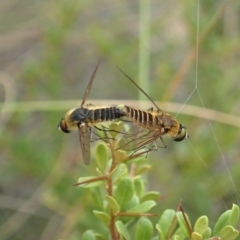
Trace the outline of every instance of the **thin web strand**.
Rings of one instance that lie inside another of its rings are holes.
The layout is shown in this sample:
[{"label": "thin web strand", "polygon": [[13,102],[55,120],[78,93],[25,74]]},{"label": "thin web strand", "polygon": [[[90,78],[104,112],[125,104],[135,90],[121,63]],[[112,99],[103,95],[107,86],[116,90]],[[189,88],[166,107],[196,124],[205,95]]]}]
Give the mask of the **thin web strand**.
[{"label": "thin web strand", "polygon": [[198,85],[198,73],[199,57],[199,31],[200,9],[200,4],[199,0],[197,2],[197,16],[196,35],[196,53],[195,70],[195,86],[193,90],[187,98],[185,102],[184,102],[182,106],[179,110],[175,116],[176,118],[186,104],[197,89]]},{"label": "thin web strand", "polygon": [[[197,92],[199,98],[203,108],[205,112],[205,116],[206,116],[208,115],[202,98],[198,87],[198,75],[199,57],[199,32],[200,14],[200,0],[198,0],[197,3],[197,31],[196,36],[197,34],[196,45],[196,77],[195,88]],[[214,139],[218,149],[221,156],[222,161],[227,171],[227,173],[231,182],[232,186],[233,185],[237,200],[239,201],[240,197],[238,191],[228,167],[223,152],[216,135],[212,125],[211,122],[208,117],[207,117],[209,126],[214,137]]]},{"label": "thin web strand", "polygon": [[[205,112],[205,116],[207,117],[209,126],[213,135],[215,143],[216,143],[218,149],[221,156],[222,161],[227,171],[227,173],[231,182],[231,183],[234,188],[235,193],[237,201],[238,203],[240,199],[239,193],[233,179],[228,167],[221,147],[215,132],[212,125],[211,121],[210,121],[200,92],[198,86],[199,79],[198,76],[199,56],[199,33],[200,13],[200,0],[198,0],[197,3],[197,24],[196,29],[197,27],[196,40],[196,65],[195,69],[196,73],[195,82],[195,87],[194,89],[187,100],[188,100],[196,90],[198,97]],[[214,181],[215,187],[216,185],[218,184],[216,183],[221,181],[217,180],[209,170],[207,170],[208,174],[212,177],[213,183]],[[194,150],[197,154],[197,155],[201,160],[204,164],[205,168],[207,169],[207,165],[205,164],[203,160],[200,156],[195,149]],[[194,149],[193,145],[192,146]],[[219,191],[218,192],[220,195]],[[224,205],[226,208],[225,204]]]},{"label": "thin web strand", "polygon": [[[195,86],[191,93],[189,95],[176,115],[176,117],[177,117],[194,93],[197,92],[197,95],[205,112],[206,119],[208,119],[208,123],[212,133],[219,152],[221,156],[222,161],[227,171],[227,173],[231,182],[231,183],[234,188],[235,196],[232,196],[232,193],[231,195],[239,204],[240,200],[240,194],[229,170],[228,166],[221,147],[211,122],[209,119],[201,94],[198,87],[199,81],[198,73],[199,59],[199,33],[200,13],[200,0],[198,0],[197,3],[197,15],[196,36],[196,51],[195,72]],[[217,191],[217,192],[221,199],[226,209],[226,206],[224,202],[220,192],[217,188],[217,185],[220,184],[220,180],[215,177],[211,172],[201,156],[191,142],[190,138],[188,141],[190,145],[193,149],[196,154],[201,161],[204,166],[214,185]]]},{"label": "thin web strand", "polygon": [[197,24],[196,29],[197,27],[196,38],[196,54],[195,71],[195,89],[199,88],[198,87],[198,74],[199,58],[199,33],[200,29],[199,31],[200,15],[200,0],[198,0],[197,3]]},{"label": "thin web strand", "polygon": [[[239,192],[230,172],[228,166],[226,162],[226,160],[221,147],[219,142],[212,125],[211,120],[210,122],[209,118],[206,118],[208,122],[209,126],[214,137],[214,140],[216,144],[218,149],[221,156],[222,161],[227,171],[227,173],[231,182],[231,183],[234,188],[235,193],[238,204],[240,201],[240,197]],[[204,110],[206,109],[202,98],[200,93],[198,89],[197,88],[197,93],[200,100],[203,108]],[[205,111],[205,115],[208,116],[207,111]]]},{"label": "thin web strand", "polygon": [[201,162],[205,168],[206,171],[210,179],[214,185],[214,187],[223,204],[225,208],[227,208],[225,202],[223,200],[222,195],[219,190],[216,183],[216,177],[212,174],[207,165],[204,161],[200,154],[198,152],[189,139],[188,138],[188,142],[191,147],[195,153],[198,158]]}]

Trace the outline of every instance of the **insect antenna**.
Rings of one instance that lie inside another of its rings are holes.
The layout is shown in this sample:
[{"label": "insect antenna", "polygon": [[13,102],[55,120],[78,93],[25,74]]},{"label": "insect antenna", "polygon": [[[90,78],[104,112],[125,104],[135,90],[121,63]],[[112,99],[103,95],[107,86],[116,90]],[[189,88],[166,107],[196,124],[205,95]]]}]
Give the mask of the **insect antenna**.
[{"label": "insect antenna", "polygon": [[84,94],[83,99],[81,104],[81,108],[83,106],[91,90],[92,84],[93,81],[96,75],[97,70],[99,66],[100,62],[99,62],[95,68],[92,74],[89,82]]},{"label": "insect antenna", "polygon": [[147,98],[148,98],[158,110],[162,112],[162,111],[156,104],[152,99],[141,87],[136,84],[134,80],[130,78],[127,74],[118,67],[117,68],[133,83]]}]

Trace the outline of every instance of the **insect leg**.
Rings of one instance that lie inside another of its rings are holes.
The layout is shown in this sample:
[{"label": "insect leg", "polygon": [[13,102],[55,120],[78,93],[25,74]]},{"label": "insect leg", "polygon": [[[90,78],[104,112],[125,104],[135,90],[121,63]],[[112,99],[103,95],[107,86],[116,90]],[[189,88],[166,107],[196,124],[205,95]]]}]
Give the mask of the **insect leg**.
[{"label": "insect leg", "polygon": [[[96,135],[98,138],[93,139],[95,140],[91,139],[93,141],[102,140],[106,142],[111,139],[112,140],[117,140],[113,138],[108,136],[104,137],[101,136],[97,134],[97,132],[92,131],[92,133]],[[101,127],[105,128],[107,129],[102,129],[96,126],[93,127],[100,131],[106,132],[107,131],[111,131],[109,129],[104,126]]]},{"label": "insect leg", "polygon": [[91,107],[89,106],[94,107],[94,105],[90,103],[89,103],[85,105],[87,106],[85,107]]},{"label": "insect leg", "polygon": [[[146,151],[143,151],[142,154],[145,154],[146,152],[146,158],[147,158],[149,153],[154,150],[155,151],[157,151],[157,146],[155,141],[151,143],[149,147],[145,145],[146,146],[142,146],[137,149],[133,150],[135,151],[130,154],[130,158],[132,158],[133,155],[136,155],[134,154],[138,152],[138,151],[146,149]],[[141,155],[141,152],[140,153]]]},{"label": "insect leg", "polygon": [[153,112],[151,111],[153,111],[153,107],[149,108],[147,111]]},{"label": "insect leg", "polygon": [[111,129],[108,128],[103,125],[101,125],[102,129],[96,126],[94,126],[97,130],[107,132],[114,132],[125,135],[129,135],[126,133],[122,132]]},{"label": "insect leg", "polygon": [[164,142],[162,137],[160,136],[161,141],[163,145],[164,146],[157,146],[156,142],[155,140],[156,147],[163,148],[167,148],[166,144]]},{"label": "insect leg", "polygon": [[[90,137],[91,142],[94,142],[100,140],[106,141],[104,140],[109,139],[111,138],[103,138],[99,136],[96,132],[92,131],[92,128],[89,128],[90,133],[91,137],[91,139]],[[97,138],[93,137],[93,134],[97,136]]]}]

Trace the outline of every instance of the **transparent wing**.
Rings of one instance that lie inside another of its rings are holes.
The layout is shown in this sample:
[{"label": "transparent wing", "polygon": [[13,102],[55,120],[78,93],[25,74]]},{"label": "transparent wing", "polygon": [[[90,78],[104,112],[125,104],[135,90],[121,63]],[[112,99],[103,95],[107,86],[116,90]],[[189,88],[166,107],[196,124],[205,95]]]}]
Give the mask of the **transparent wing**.
[{"label": "transparent wing", "polygon": [[90,150],[90,132],[88,127],[84,124],[80,125],[79,126],[79,135],[80,145],[82,150],[83,160],[86,165],[89,165],[91,157]]},{"label": "transparent wing", "polygon": [[135,151],[142,148],[147,147],[149,147],[149,145],[153,145],[160,137],[161,145],[160,143],[161,147],[166,147],[161,138],[165,133],[163,133],[159,131],[151,131],[138,125],[134,123],[127,123],[127,128],[128,128],[122,136],[122,138],[120,141],[118,145],[118,149],[122,149],[126,151]]},{"label": "transparent wing", "polygon": [[83,106],[91,90],[92,84],[94,79],[96,75],[97,70],[99,66],[100,62],[99,62],[95,68],[92,74],[89,82],[84,94],[83,99],[81,104],[81,108]]}]

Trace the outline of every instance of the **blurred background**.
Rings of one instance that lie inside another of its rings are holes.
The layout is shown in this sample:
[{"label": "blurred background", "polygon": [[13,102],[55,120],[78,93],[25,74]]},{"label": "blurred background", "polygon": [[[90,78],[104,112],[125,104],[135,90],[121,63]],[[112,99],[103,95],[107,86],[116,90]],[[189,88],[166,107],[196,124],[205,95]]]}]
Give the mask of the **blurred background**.
[{"label": "blurred background", "polygon": [[[57,1],[1,0],[0,17],[0,96],[1,103],[0,128],[0,239],[78,239],[85,229],[99,229],[103,228],[90,212],[93,208],[89,191],[72,186],[80,176],[94,175],[96,166],[94,159],[94,144],[90,145],[93,158],[89,167],[83,165],[77,132],[67,135],[57,130],[57,125],[67,110],[79,106],[91,74],[97,63],[102,60],[89,97],[89,103],[130,103],[138,107],[139,92],[122,74],[115,66],[119,67],[141,85],[163,110],[177,117],[179,121],[187,127],[190,138],[179,143],[165,137],[166,148],[150,154],[148,159],[152,166],[148,179],[148,190],[160,191],[162,196],[153,212],[160,215],[167,208],[175,209],[181,199],[183,208],[193,222],[201,215],[208,215],[211,227],[221,213],[231,207],[233,203],[239,204],[240,154],[240,83],[239,79],[240,45],[240,1],[179,1],[175,0],[165,1],[152,0],[148,6],[144,6],[144,1],[97,1],[63,0]],[[196,48],[197,38],[199,42],[197,68],[196,67]],[[153,106],[148,99],[146,109]],[[141,26],[146,26],[145,32],[140,31]]]}]

